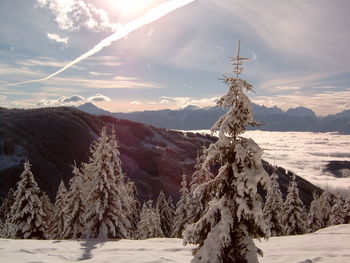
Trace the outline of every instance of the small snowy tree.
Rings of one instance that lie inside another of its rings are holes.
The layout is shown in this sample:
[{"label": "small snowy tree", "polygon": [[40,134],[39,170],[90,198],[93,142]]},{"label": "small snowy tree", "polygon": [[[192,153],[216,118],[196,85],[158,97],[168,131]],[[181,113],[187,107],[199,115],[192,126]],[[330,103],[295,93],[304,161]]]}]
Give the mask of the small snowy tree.
[{"label": "small snowy tree", "polygon": [[345,219],[345,223],[348,223],[346,224],[350,223],[350,195],[345,201],[344,207]]},{"label": "small snowy tree", "polygon": [[345,222],[345,218],[346,216],[344,208],[344,202],[342,198],[339,193],[334,196],[334,204],[331,209],[330,214],[329,220],[329,224],[332,225],[344,224]]},{"label": "small snowy tree", "polygon": [[162,190],[160,192],[156,202],[156,208],[160,214],[161,226],[164,237],[170,237],[172,233],[172,228],[174,217],[174,212],[171,207],[168,203]]},{"label": "small snowy tree", "polygon": [[313,192],[313,201],[311,202],[309,211],[307,217],[307,228],[310,233],[314,232],[322,228],[322,217],[320,209],[320,205],[319,198],[316,194],[317,193]]},{"label": "small snowy tree", "polygon": [[328,191],[324,191],[321,195],[319,199],[320,210],[322,218],[321,217],[322,227],[323,228],[330,226],[330,215],[332,204],[332,199],[331,195]]},{"label": "small snowy tree", "polygon": [[130,210],[129,208],[130,214],[126,217],[130,218],[131,224],[131,238],[135,238],[138,223],[140,220],[140,211],[141,213],[140,203],[138,199],[137,189],[136,188],[135,183],[129,180],[128,180],[126,184],[127,191],[128,193],[129,204]]},{"label": "small snowy tree", "polygon": [[217,263],[221,262],[230,263],[258,263],[257,255],[260,251],[253,242],[253,237],[269,237],[269,231],[263,219],[260,198],[257,192],[257,185],[260,181],[265,184],[269,179],[261,161],[262,151],[253,140],[239,136],[245,132],[247,126],[257,124],[253,119],[251,102],[243,91],[252,91],[252,86],[247,82],[238,78],[241,70],[242,59],[238,53],[234,60],[236,77],[225,77],[224,81],[229,87],[228,93],[219,99],[218,105],[229,109],[212,127],[212,133],[218,131],[219,139],[214,143],[210,144],[204,153],[205,157],[202,167],[209,171],[210,167],[221,166],[217,175],[211,180],[198,186],[194,193],[199,196],[212,196],[205,214],[195,223],[187,227],[184,233],[184,244],[190,243],[199,245],[194,251],[193,263]]},{"label": "small snowy tree", "polygon": [[85,180],[84,180],[83,176],[75,164],[73,167],[73,176],[70,181],[69,190],[66,195],[66,199],[65,206],[62,212],[65,216],[64,229],[61,238],[64,239],[76,239],[80,238],[84,227],[82,219],[82,215],[85,210],[85,201],[83,198],[83,193],[82,188],[83,190]]},{"label": "small snowy tree", "polygon": [[271,232],[271,236],[280,236],[284,234],[283,217],[283,201],[282,196],[277,179],[278,179],[278,176],[274,170],[271,176],[271,181],[267,192],[265,205],[263,211],[265,220],[269,227]]},{"label": "small snowy tree", "polygon": [[43,204],[43,211],[44,211],[46,215],[45,222],[47,222],[47,226],[49,227],[49,223],[51,220],[51,219],[53,212],[53,205],[49,197],[46,193],[42,191],[40,196]]},{"label": "small snowy tree", "polygon": [[174,205],[174,202],[171,195],[169,195],[167,201],[169,205],[174,212],[174,217],[175,215],[175,209],[176,209]]},{"label": "small snowy tree", "polygon": [[158,210],[153,207],[153,203],[151,200],[149,201],[143,205],[140,217],[140,221],[138,225],[137,232],[137,238],[140,239],[147,239],[151,238],[164,237],[163,231],[162,231],[161,227],[161,223],[160,216]]},{"label": "small snowy tree", "polygon": [[14,192],[12,188],[11,188],[8,193],[6,197],[0,207],[0,238],[6,238],[7,236],[7,224],[5,224],[8,216],[9,216],[11,207],[13,205],[14,201]]},{"label": "small snowy tree", "polygon": [[184,175],[183,173],[180,191],[180,198],[176,206],[174,222],[172,237],[182,238],[182,234],[184,230],[188,223],[187,222],[187,206],[189,199],[189,192],[187,186],[187,181],[185,173]]},{"label": "small snowy tree", "polygon": [[24,170],[20,176],[20,180],[17,184],[17,188],[14,194],[14,202],[11,207],[9,216],[8,216],[6,221],[8,233],[7,232],[7,237],[13,238],[36,239],[45,239],[47,235],[47,226],[45,221],[46,215],[43,209],[43,204],[40,197],[41,193],[39,188],[30,169],[31,165],[28,161],[24,161]]},{"label": "small snowy tree", "polygon": [[117,143],[113,137],[110,141],[104,126],[97,144],[93,149],[92,157],[89,166],[89,178],[91,178],[91,190],[87,196],[86,203],[86,210],[84,211],[83,218],[85,229],[83,235],[84,238],[97,238],[101,239],[114,238],[127,238],[131,237],[132,227],[131,216],[132,218],[132,210],[130,198],[130,192],[125,182],[125,178],[122,171],[119,156],[119,152],[117,148]]},{"label": "small snowy tree", "polygon": [[299,192],[296,180],[295,174],[293,174],[292,179],[289,185],[288,190],[287,196],[283,206],[284,223],[285,227],[285,231],[284,231],[286,235],[293,235],[302,234],[306,233],[305,212],[304,206],[299,196]]},{"label": "small snowy tree", "polygon": [[67,194],[67,190],[64,184],[63,179],[60,183],[56,196],[56,200],[54,205],[53,214],[51,221],[50,228],[50,238],[55,239],[63,239],[64,227],[65,221],[66,219],[65,208],[67,204],[66,199]]},{"label": "small snowy tree", "polygon": [[5,223],[7,215],[8,215],[11,207],[14,201],[14,192],[12,188],[11,188],[8,193],[6,197],[3,201],[0,207],[0,225],[2,225]]}]

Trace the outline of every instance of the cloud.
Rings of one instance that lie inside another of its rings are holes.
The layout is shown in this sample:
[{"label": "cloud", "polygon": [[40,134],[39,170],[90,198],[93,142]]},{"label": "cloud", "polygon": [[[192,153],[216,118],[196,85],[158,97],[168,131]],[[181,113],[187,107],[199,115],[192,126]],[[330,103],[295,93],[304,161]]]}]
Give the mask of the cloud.
[{"label": "cloud", "polygon": [[348,30],[350,23],[347,10],[349,9],[350,3],[346,1],[340,1],[336,3],[325,1],[294,1],[282,2],[277,0],[265,1],[248,0],[244,1],[232,0],[225,0],[219,1],[211,0],[212,4],[219,6],[223,9],[231,13],[232,17],[240,19],[239,23],[243,28],[248,26],[250,30],[246,30],[246,34],[255,34],[254,39],[258,37],[276,52],[278,52],[292,60],[318,67],[324,63],[325,67],[343,65],[349,68],[348,62],[350,58],[350,54],[347,51],[349,40]]},{"label": "cloud", "polygon": [[218,100],[218,97],[201,98],[185,97],[171,97],[163,96],[161,101],[158,103],[163,104],[168,104],[172,106],[174,107],[172,108],[183,108],[189,105],[194,105],[199,107],[203,107],[214,106]]},{"label": "cloud", "polygon": [[54,16],[59,28],[63,30],[73,31],[78,30],[83,27],[91,31],[97,32],[102,31],[114,31],[118,28],[118,24],[112,24],[109,19],[107,12],[105,10],[96,8],[93,4],[80,0],[37,0],[38,5],[42,8],[46,8],[51,11]]},{"label": "cloud", "polygon": [[85,100],[82,96],[76,95],[74,95],[70,97],[61,97],[58,101],[58,102],[65,103],[77,102],[81,102]]},{"label": "cloud", "polygon": [[44,107],[53,106],[64,106],[79,105],[85,102],[107,102],[111,100],[110,98],[101,94],[97,94],[94,96],[92,96],[88,98],[84,98],[83,96],[77,95],[73,95],[68,97],[64,96],[62,96],[57,99],[46,99],[39,101],[41,102],[36,103],[36,106]]},{"label": "cloud", "polygon": [[112,73],[108,73],[96,72],[92,71],[88,73],[91,75],[96,76],[113,76],[113,74]]},{"label": "cloud", "polygon": [[55,42],[63,44],[68,45],[68,42],[69,38],[67,37],[63,38],[61,37],[57,34],[47,33],[47,37],[51,40],[55,41]]},{"label": "cloud", "polygon": [[107,102],[111,100],[109,97],[99,94],[95,94],[97,95],[88,98],[87,101],[92,102]]},{"label": "cloud", "polygon": [[35,105],[43,107],[48,106],[65,106],[79,104],[85,101],[85,98],[79,95],[74,95],[69,97],[63,96],[57,99],[52,99],[42,100]]}]

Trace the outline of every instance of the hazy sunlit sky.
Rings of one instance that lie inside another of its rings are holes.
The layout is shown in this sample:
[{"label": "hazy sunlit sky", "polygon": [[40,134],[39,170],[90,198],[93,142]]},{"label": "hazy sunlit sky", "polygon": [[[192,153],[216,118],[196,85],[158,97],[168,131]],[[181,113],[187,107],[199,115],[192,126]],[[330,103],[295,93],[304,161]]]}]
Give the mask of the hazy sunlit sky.
[{"label": "hazy sunlit sky", "polygon": [[237,41],[241,39],[241,55],[252,59],[244,64],[242,77],[253,85],[256,93],[249,95],[254,102],[268,106],[276,105],[284,109],[300,106],[311,108],[320,116],[350,109],[350,73],[350,33],[350,0],[297,0],[285,1],[273,0],[197,0],[172,12],[160,19],[141,28],[47,81],[11,86],[7,84],[46,77],[89,50],[102,40],[120,29],[127,23],[145,14],[149,9],[167,1],[161,0],[0,0],[0,105],[7,107],[30,107],[78,104],[91,101],[104,108],[113,112],[183,107],[189,104],[203,106],[214,105],[218,97],[226,92],[227,88],[218,78],[232,73],[230,57],[235,54]]}]

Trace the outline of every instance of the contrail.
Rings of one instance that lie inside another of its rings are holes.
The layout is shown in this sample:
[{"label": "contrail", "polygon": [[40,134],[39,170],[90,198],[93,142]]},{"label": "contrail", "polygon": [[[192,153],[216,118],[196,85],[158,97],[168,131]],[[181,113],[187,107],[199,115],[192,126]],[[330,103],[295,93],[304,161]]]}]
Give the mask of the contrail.
[{"label": "contrail", "polygon": [[156,7],[152,9],[144,15],[128,23],[123,25],[118,31],[107,37],[100,42],[91,49],[69,63],[62,68],[48,76],[44,78],[26,81],[9,84],[7,85],[10,86],[45,81],[50,79],[66,70],[81,61],[95,54],[100,51],[104,48],[111,45],[114,42],[121,39],[129,34],[134,31],[144,26],[157,20],[171,12],[179,8],[188,5],[196,0],[171,0]]}]

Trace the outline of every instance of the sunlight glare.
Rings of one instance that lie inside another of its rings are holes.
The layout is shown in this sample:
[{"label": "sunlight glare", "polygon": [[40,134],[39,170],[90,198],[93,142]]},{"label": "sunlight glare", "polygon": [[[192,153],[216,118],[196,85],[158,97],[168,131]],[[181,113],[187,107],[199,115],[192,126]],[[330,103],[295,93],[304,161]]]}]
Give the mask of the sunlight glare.
[{"label": "sunlight glare", "polygon": [[139,15],[140,12],[143,12],[149,9],[153,6],[156,1],[154,0],[108,0],[110,7],[116,10],[121,16],[126,18],[130,18],[134,16]]}]

